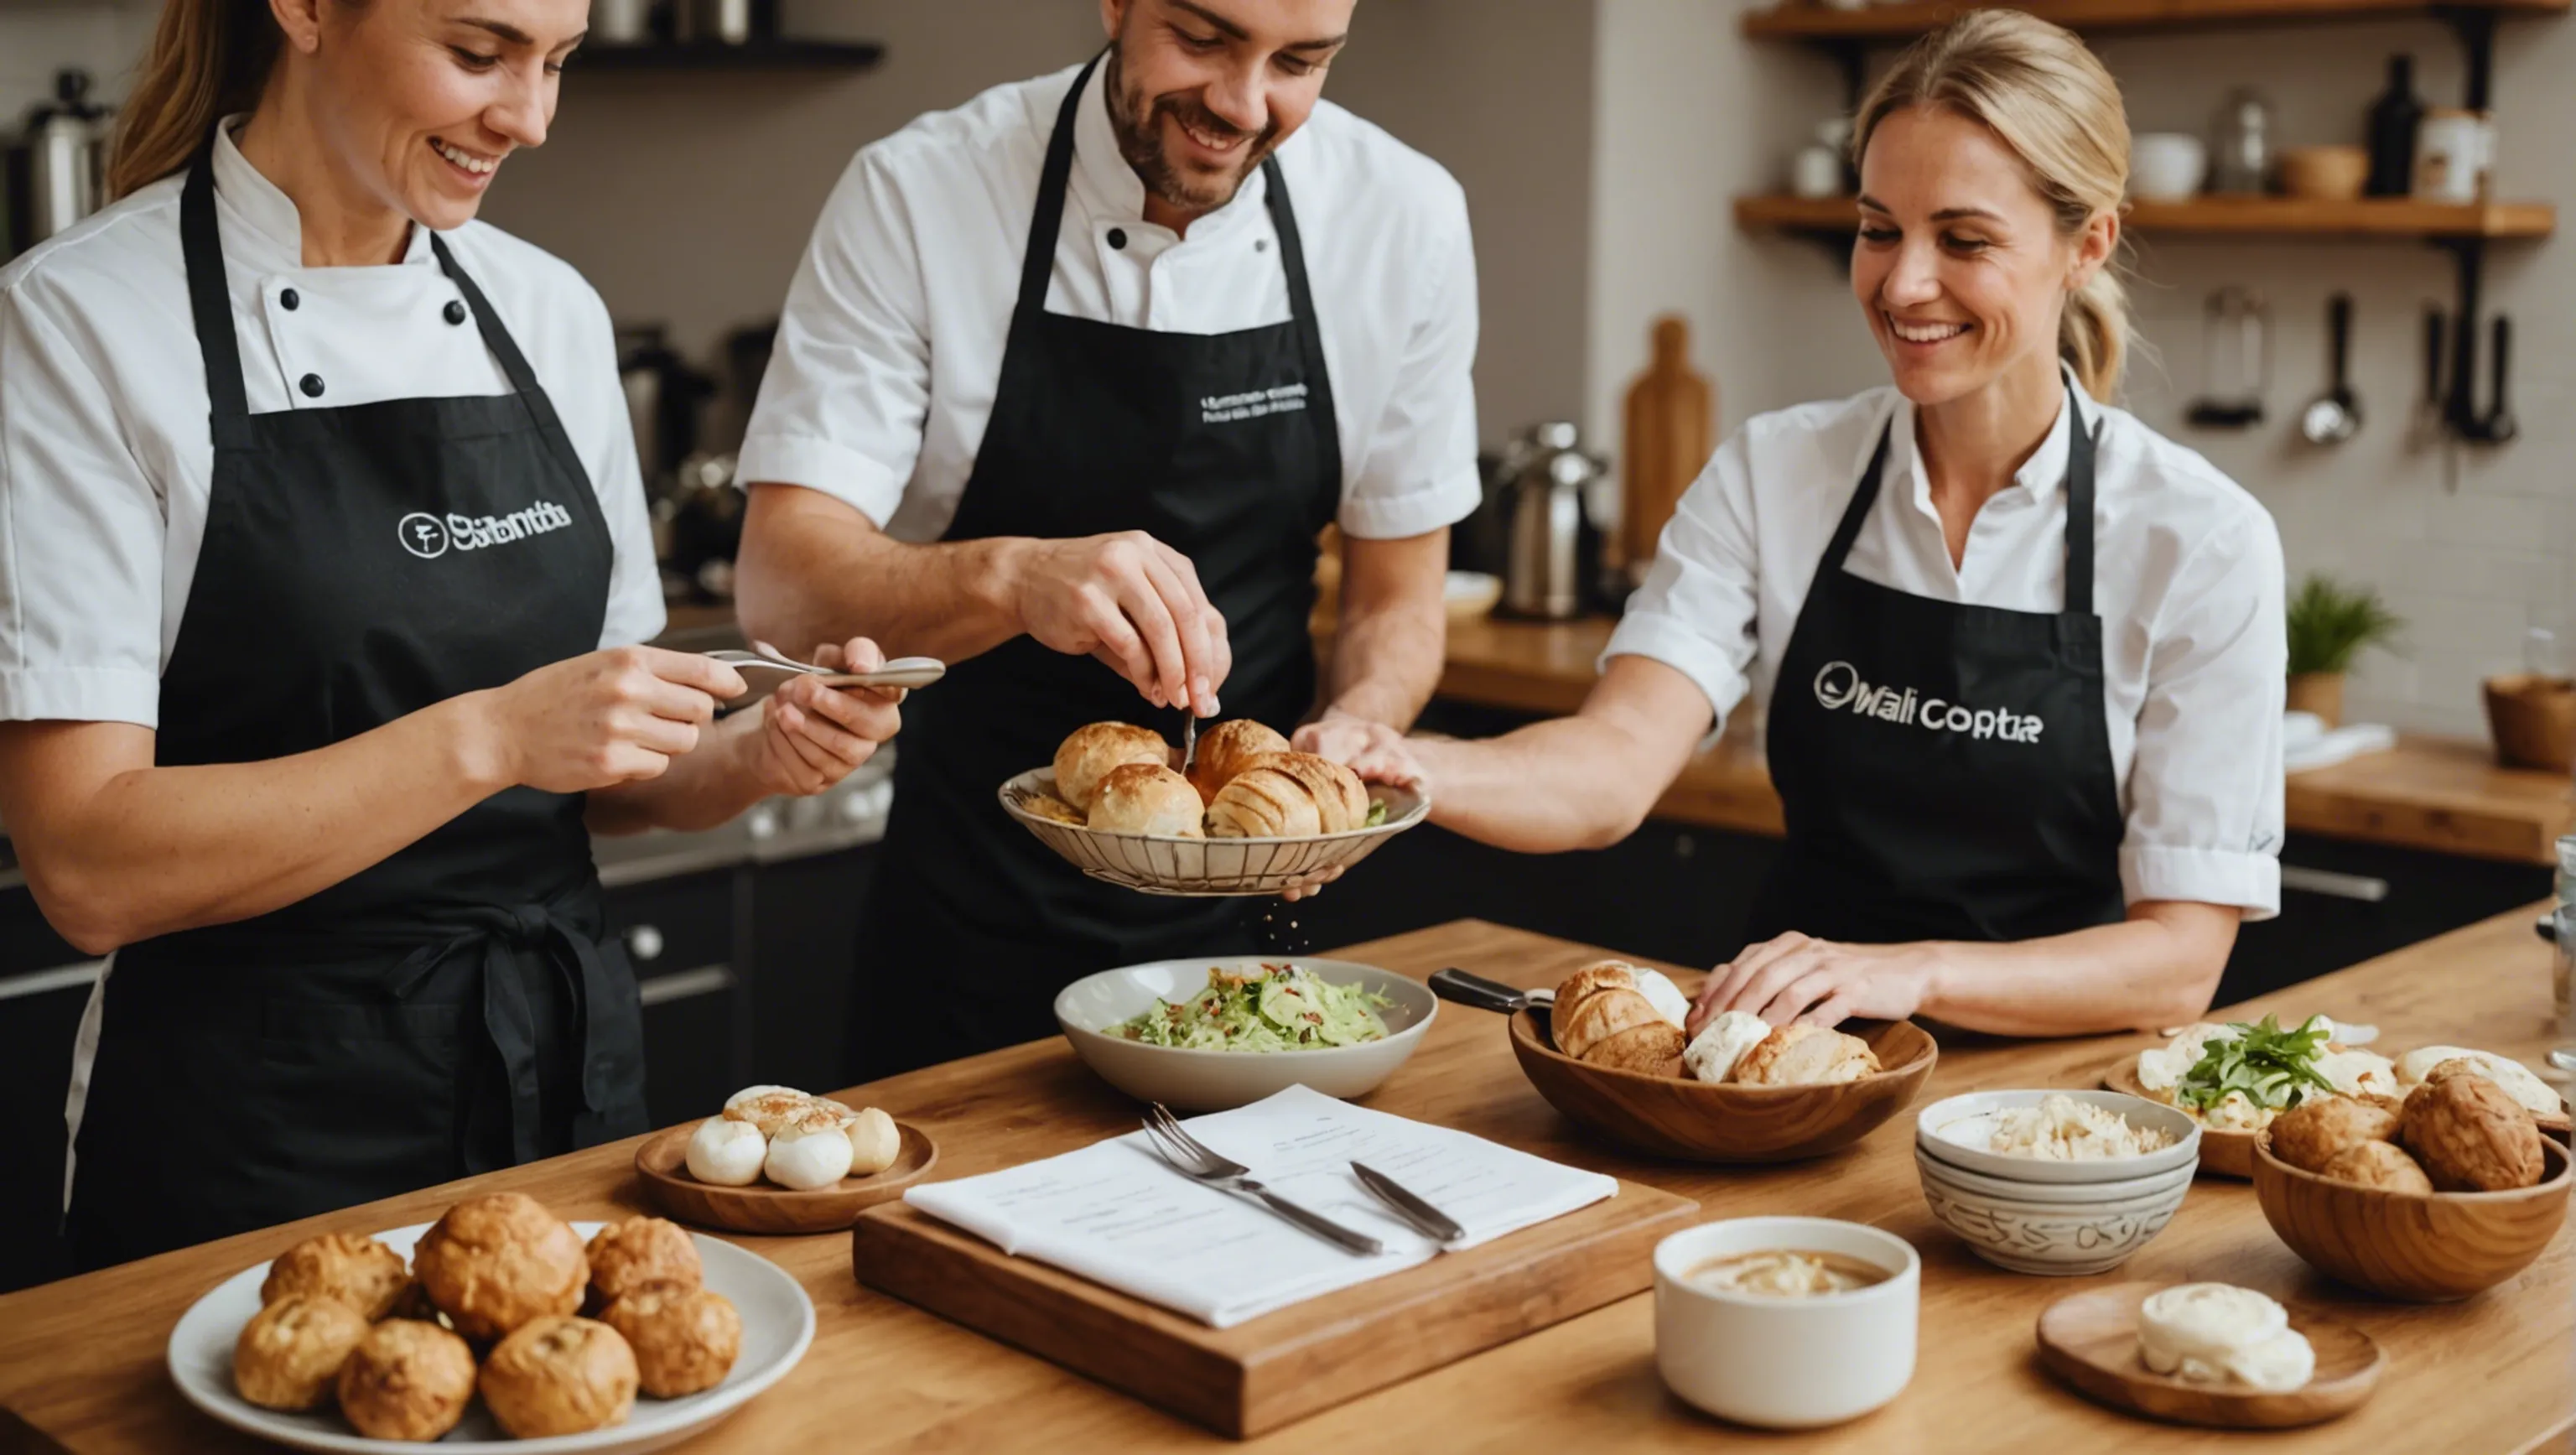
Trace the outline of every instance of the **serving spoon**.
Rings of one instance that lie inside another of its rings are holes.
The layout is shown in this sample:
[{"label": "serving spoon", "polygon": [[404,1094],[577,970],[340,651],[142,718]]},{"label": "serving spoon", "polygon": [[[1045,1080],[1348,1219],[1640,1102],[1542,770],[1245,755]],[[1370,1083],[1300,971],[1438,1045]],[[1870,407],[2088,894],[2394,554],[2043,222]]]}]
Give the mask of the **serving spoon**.
[{"label": "serving spoon", "polygon": [[[721,648],[703,653],[708,658],[729,665],[744,673],[750,690],[730,703],[738,707],[764,698],[791,676],[812,676],[828,688],[870,687],[909,690],[934,684],[944,676],[945,664],[938,659],[918,656],[894,659],[873,670],[853,673],[794,660],[773,652]],[[755,677],[753,673],[778,674],[771,678]]]}]

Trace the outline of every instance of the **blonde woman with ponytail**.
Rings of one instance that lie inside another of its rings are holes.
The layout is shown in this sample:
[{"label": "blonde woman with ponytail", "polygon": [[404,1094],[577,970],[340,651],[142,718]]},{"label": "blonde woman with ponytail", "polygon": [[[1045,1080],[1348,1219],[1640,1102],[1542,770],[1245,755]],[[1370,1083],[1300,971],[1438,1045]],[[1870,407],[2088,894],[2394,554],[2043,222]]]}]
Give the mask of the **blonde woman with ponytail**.
[{"label": "blonde woman with ponytail", "polygon": [[[605,307],[570,266],[473,219],[507,159],[546,140],[563,65],[584,36],[587,0],[168,0],[111,162],[117,202],[0,271],[0,807],[37,904],[64,940],[111,961],[81,1025],[67,1110],[75,1156],[68,1220],[76,1262],[90,1267],[333,1209],[644,1130],[640,1009],[632,968],[606,928],[589,834],[717,823],[769,794],[819,792],[895,731],[892,702],[793,685],[755,710],[714,718],[746,683],[711,659],[642,646],[664,623],[645,505]],[[876,649],[857,640],[831,650],[868,664]]]},{"label": "blonde woman with ponytail", "polygon": [[2213,467],[2114,406],[2130,326],[2114,267],[2130,140],[2114,80],[2072,34],[2016,11],[1977,10],[1912,47],[1873,90],[1855,120],[1861,222],[1852,255],[1852,289],[1893,385],[1755,418],[1723,446],[1685,498],[1605,655],[1604,675],[1578,714],[1475,744],[1309,731],[1309,742],[1382,779],[1427,782],[1438,822],[1485,841],[1532,852],[1609,844],[1633,830],[1700,744],[1748,694],[1766,700],[1769,765],[1785,809],[1786,843],[1744,926],[1711,924],[1710,940],[1743,947],[1701,986],[1691,1029],[1728,1010],[1781,1023],[1924,1015],[1983,1032],[2040,1036],[2158,1027],[2194,1021],[2213,1000],[2240,921],[2277,912],[2284,656],[2281,548],[2264,509]]}]

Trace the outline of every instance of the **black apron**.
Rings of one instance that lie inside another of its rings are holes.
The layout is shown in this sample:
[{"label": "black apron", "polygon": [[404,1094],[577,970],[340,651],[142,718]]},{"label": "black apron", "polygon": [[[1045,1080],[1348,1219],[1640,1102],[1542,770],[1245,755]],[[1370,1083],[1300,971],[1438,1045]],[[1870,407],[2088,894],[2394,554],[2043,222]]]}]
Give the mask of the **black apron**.
[{"label": "black apron", "polygon": [[[79,1126],[70,1224],[76,1259],[88,1268],[387,1196],[644,1130],[640,1004],[623,948],[606,941],[581,797],[516,788],[495,795],[379,863],[305,900],[249,920],[168,935],[120,949],[102,991],[98,1046]],[[239,763],[302,753],[597,647],[605,613],[613,550],[592,484],[530,366],[478,287],[436,238],[435,256],[469,311],[516,393],[249,414],[217,229],[209,138],[183,188],[181,232],[195,322],[209,386],[214,459],[203,548],[160,690],[159,765]]]},{"label": "black apron", "polygon": [[[1188,556],[1228,629],[1234,664],[1220,691],[1227,718],[1252,717],[1286,733],[1312,708],[1316,676],[1309,630],[1317,533],[1336,515],[1342,471],[1332,400],[1295,218],[1276,158],[1261,168],[1293,315],[1288,322],[1216,335],[1164,334],[1046,312],[1072,159],[1076,112],[1098,57],[1067,93],[1048,144],[994,406],[947,541],[1014,535],[1057,539],[1139,529]],[[851,1035],[859,1072],[866,1079],[1056,1033],[1052,998],[1071,979],[1110,966],[1172,956],[1253,952],[1260,937],[1244,901],[1157,897],[1089,880],[1002,813],[995,792],[1008,776],[1047,763],[1072,729],[1101,720],[1144,723],[1179,741],[1182,710],[1150,708],[1131,684],[1097,660],[1057,653],[1025,635],[953,668],[937,689],[910,698],[894,778],[894,804],[859,965]]]},{"label": "black apron", "polygon": [[2119,921],[2125,911],[2117,858],[2125,827],[2108,744],[2100,619],[2092,610],[2095,436],[2087,432],[2070,386],[2064,608],[2057,613],[2021,612],[1915,596],[1848,574],[1844,561],[1879,492],[1891,425],[1886,427],[1818,567],[1773,687],[1766,737],[1771,774],[1785,806],[1786,848],[1751,912],[1750,943],[1790,931],[1861,944],[1940,939],[2007,942]]}]

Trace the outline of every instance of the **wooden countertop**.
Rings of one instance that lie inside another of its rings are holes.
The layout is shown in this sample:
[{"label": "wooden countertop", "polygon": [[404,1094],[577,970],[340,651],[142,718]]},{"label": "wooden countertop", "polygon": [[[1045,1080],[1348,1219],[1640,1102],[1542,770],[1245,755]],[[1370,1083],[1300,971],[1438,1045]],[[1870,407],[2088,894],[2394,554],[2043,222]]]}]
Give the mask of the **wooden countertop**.
[{"label": "wooden countertop", "polygon": [[[2554,865],[2556,838],[2576,830],[2576,786],[2565,775],[2499,767],[2485,741],[2408,735],[2396,748],[2290,776],[2286,785],[2286,823],[2294,831],[2520,863]],[[1602,618],[1547,624],[1481,619],[1452,622],[1440,695],[1464,702],[1537,714],[1569,714],[1579,706],[1595,678],[1594,665],[1615,624]],[[1659,817],[1752,833],[1781,833],[1780,807],[1765,767],[1744,737],[1731,732],[1728,741],[1693,760],[1655,809]]]},{"label": "wooden countertop", "polygon": [[[1580,1137],[1521,1078],[1499,1019],[1446,1006],[1414,1058],[1369,1103],[1698,1198],[1708,1218],[1791,1211],[1867,1221],[1909,1239],[1923,1254],[1921,1359],[1909,1389],[1887,1409],[1835,1430],[1776,1438],[1778,1447],[1820,1451],[2152,1451],[2208,1448],[2210,1433],[2134,1420],[2093,1406],[2047,1380],[2032,1357],[2035,1318],[2057,1296],[2105,1281],[2218,1279],[2254,1286],[2367,1329],[2390,1356],[2388,1376],[2367,1406],[2334,1424],[2261,1437],[2265,1451],[2529,1450],[2564,1438],[2576,1422],[2566,1351],[2576,1346],[2576,1233],[2565,1233],[2515,1282],[2458,1305],[2393,1305],[2340,1288],[2305,1268],[2267,1228],[2248,1184],[2201,1180],[2170,1227],[2122,1269],[2093,1280],[2016,1277],[1980,1263],[1929,1218],[1910,1160],[1911,1120],[1901,1116],[1843,1155],[1800,1166],[1706,1169],[1626,1158]],[[804,1362],[781,1384],[685,1449],[693,1451],[1064,1449],[1129,1452],[1223,1448],[1229,1443],[1060,1369],[860,1287],[852,1277],[847,1235],[736,1240],[796,1274],[816,1301],[820,1330]],[[324,1228],[368,1230],[426,1221],[465,1192],[524,1189],[569,1218],[617,1217],[640,1208],[631,1141],[0,1297],[0,1405],[21,1424],[0,1419],[0,1446],[99,1452],[259,1449],[195,1413],[176,1394],[162,1360],[167,1335],[187,1303],[225,1276]],[[1406,1455],[1461,1449],[1702,1450],[1742,1434],[1701,1417],[1663,1392],[1652,1365],[1652,1296],[1639,1295],[1251,1441],[1257,1451]],[[2316,1010],[2380,1024],[2395,1047],[2437,1040],[2490,1048],[2537,1063],[2547,1042],[2547,955],[2526,908],[2245,1006],[2295,1016]],[[965,1176],[1056,1152],[1131,1128],[1136,1109],[1089,1075],[1061,1041],[1047,1040],[842,1093],[922,1123],[942,1142],[941,1172]],[[1417,976],[1451,963],[1521,985],[1549,984],[1595,953],[1584,946],[1463,921],[1359,947],[1348,953]],[[1922,1101],[1982,1086],[2086,1086],[2140,1036],[2019,1044],[1950,1037]]]}]

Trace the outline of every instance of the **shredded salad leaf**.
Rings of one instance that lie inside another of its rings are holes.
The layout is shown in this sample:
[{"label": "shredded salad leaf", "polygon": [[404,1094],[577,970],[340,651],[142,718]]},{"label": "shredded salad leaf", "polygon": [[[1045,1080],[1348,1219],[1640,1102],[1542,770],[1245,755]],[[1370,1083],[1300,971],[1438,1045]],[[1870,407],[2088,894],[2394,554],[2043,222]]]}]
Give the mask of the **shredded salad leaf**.
[{"label": "shredded salad leaf", "polygon": [[1352,1045],[1386,1038],[1388,1030],[1376,1009],[1393,1001],[1355,985],[1333,985],[1296,964],[1264,965],[1257,974],[1237,975],[1211,968],[1206,988],[1180,1004],[1158,999],[1153,1007],[1119,1024],[1112,1033],[1147,1044],[1188,1049],[1264,1052]]},{"label": "shredded salad leaf", "polygon": [[2336,1088],[2313,1064],[2332,1034],[2333,1024],[2323,1016],[2313,1016],[2295,1030],[2283,1030],[2273,1015],[2254,1023],[2229,1023],[2234,1035],[2209,1042],[2200,1058],[2181,1078],[2176,1088],[2177,1104],[2202,1111],[2223,1101],[2230,1092],[2241,1092],[2256,1106],[2278,1111],[2292,1107],[2312,1095],[2336,1095]]}]

